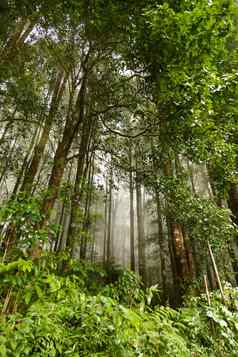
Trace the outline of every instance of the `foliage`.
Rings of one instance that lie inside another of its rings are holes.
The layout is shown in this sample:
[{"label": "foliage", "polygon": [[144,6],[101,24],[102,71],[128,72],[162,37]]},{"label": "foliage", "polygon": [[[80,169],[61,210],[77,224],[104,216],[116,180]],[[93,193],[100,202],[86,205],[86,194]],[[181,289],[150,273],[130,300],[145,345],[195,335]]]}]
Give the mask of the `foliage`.
[{"label": "foliage", "polygon": [[[7,313],[2,314],[0,320],[1,341],[0,356],[80,356],[185,356],[236,356],[238,349],[237,339],[238,329],[237,310],[233,310],[238,301],[238,291],[228,286],[225,291],[228,300],[226,306],[222,304],[218,293],[211,294],[212,305],[208,307],[204,296],[187,301],[186,306],[177,311],[167,307],[158,306],[152,309],[141,301],[145,298],[145,293],[139,287],[139,279],[130,272],[120,271],[114,283],[110,282],[110,289],[106,289],[108,282],[112,280],[108,273],[101,268],[84,263],[79,264],[69,258],[65,252],[59,256],[45,255],[37,261],[18,261],[1,267],[1,276],[2,306],[4,306],[6,288],[11,288],[12,293],[8,308],[13,309]],[[140,297],[140,303],[137,295],[132,305],[132,287],[137,287]],[[11,264],[15,264],[14,269],[17,269],[17,274],[13,273]]]},{"label": "foliage", "polygon": [[[10,233],[12,241],[14,242],[14,246],[12,247],[16,254],[27,254],[27,250],[31,248],[35,245],[44,241],[48,241],[48,236],[49,230],[45,229],[37,228],[37,224],[41,221],[40,203],[39,199],[31,197],[25,197],[23,193],[15,199],[11,200],[5,205],[1,207],[0,212],[0,222],[6,225],[7,229]],[[56,229],[53,225],[50,229],[51,234],[55,234],[55,229]],[[7,235],[3,239],[3,243],[9,238]]]},{"label": "foliage", "polygon": [[[225,286],[224,290],[226,301],[226,305],[221,303],[221,297],[219,292],[211,292],[211,306],[207,306],[207,301],[205,295],[195,298],[191,298],[186,308],[181,309],[180,321],[188,324],[189,330],[187,330],[188,336],[194,344],[202,340],[204,346],[207,346],[207,351],[210,351],[209,356],[222,356],[224,352],[231,356],[236,356],[237,354],[238,345],[237,341],[238,325],[237,302],[238,292],[237,288],[233,288],[227,283]],[[210,331],[212,331],[212,336],[210,332]]]},{"label": "foliage", "polygon": [[106,295],[110,296],[117,301],[124,304],[128,305],[129,307],[134,306],[140,304],[144,302],[145,296],[142,289],[141,290],[142,284],[140,278],[136,275],[129,271],[120,269],[113,267],[109,271],[109,278],[114,277],[113,282],[108,284],[104,289],[102,293]]},{"label": "foliage", "polygon": [[159,182],[159,187],[162,193],[166,195],[167,201],[165,210],[168,215],[174,215],[179,223],[186,227],[188,233],[191,239],[201,241],[204,245],[209,241],[214,247],[219,248],[226,245],[236,234],[236,228],[231,219],[229,209],[218,207],[216,203],[209,198],[203,197],[198,197],[193,195],[187,185],[182,182],[181,178],[166,177],[162,177]]},{"label": "foliage", "polygon": [[177,2],[167,1],[149,3],[141,19],[133,29],[133,34],[136,40],[132,43],[133,49],[133,62],[143,63],[145,68],[149,72],[147,93],[151,93],[158,108],[158,125],[160,129],[159,139],[162,153],[165,157],[172,152],[186,155],[195,163],[207,162],[216,173],[216,186],[223,195],[229,185],[236,175],[237,157],[237,147],[236,143],[237,133],[237,59],[237,27],[236,23],[238,6],[235,1],[216,1],[181,1]]}]

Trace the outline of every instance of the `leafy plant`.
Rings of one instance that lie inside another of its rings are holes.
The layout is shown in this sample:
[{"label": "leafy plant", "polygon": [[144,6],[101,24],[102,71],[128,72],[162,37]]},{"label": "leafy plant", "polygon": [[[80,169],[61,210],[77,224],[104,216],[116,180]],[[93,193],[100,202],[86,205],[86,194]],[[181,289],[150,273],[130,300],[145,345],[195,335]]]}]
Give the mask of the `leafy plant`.
[{"label": "leafy plant", "polygon": [[237,339],[238,333],[238,321],[237,310],[233,310],[238,303],[238,294],[236,289],[226,284],[225,290],[227,305],[222,304],[219,293],[215,292],[211,294],[211,306],[207,305],[205,296],[194,298],[187,301],[186,306],[176,311],[169,307],[157,306],[153,308],[146,306],[150,301],[156,288],[152,288],[145,293],[141,288],[140,280],[133,273],[113,267],[113,275],[109,268],[105,272],[101,267],[84,263],[80,264],[70,258],[66,252],[57,256],[53,254],[44,255],[37,261],[23,260],[1,265],[1,277],[2,309],[6,303],[6,292],[11,291],[11,297],[8,301],[8,307],[0,319],[0,356],[85,356],[175,356],[188,357],[192,355],[201,356],[236,356],[238,349]]}]

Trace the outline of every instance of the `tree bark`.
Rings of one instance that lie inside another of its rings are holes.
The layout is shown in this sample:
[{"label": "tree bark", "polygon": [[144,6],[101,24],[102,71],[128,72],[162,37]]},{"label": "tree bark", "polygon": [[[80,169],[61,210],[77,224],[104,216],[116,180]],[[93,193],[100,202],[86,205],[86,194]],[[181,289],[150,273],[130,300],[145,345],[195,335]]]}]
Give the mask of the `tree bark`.
[{"label": "tree bark", "polygon": [[[186,250],[184,232],[185,232],[182,226],[177,222],[175,217],[169,212],[167,216],[167,221],[168,229],[171,239],[170,252],[174,279],[175,291],[174,300],[175,304],[180,304],[182,300],[182,296],[184,292],[184,284],[190,280],[191,280],[191,273],[189,270],[188,256],[190,256]],[[170,160],[167,160],[164,166],[164,175],[167,177],[173,176],[172,165]]]},{"label": "tree bark", "polygon": [[19,191],[22,179],[24,176],[26,171],[29,166],[29,157],[31,157],[33,151],[35,146],[38,141],[38,138],[40,134],[40,128],[36,128],[36,129],[32,137],[32,139],[27,152],[23,161],[20,173],[19,173],[11,195],[12,200],[15,197]]},{"label": "tree bark", "polygon": [[86,77],[84,77],[79,92],[75,110],[72,116],[69,114],[66,120],[62,140],[58,144],[54,158],[53,166],[50,177],[47,190],[48,194],[43,201],[41,209],[42,219],[40,226],[42,227],[46,225],[48,221],[53,207],[59,191],[61,181],[67,161],[67,156],[71,146],[73,139],[78,132],[79,126],[82,122],[83,118],[85,96],[86,84]]},{"label": "tree bark", "polygon": [[87,235],[89,234],[89,230],[91,225],[90,218],[90,213],[92,201],[93,186],[94,170],[94,161],[95,160],[91,159],[88,176],[88,179],[87,192],[85,205],[84,218],[82,227],[83,237],[80,248],[80,258],[85,259],[86,259],[86,257],[88,241]]},{"label": "tree bark", "polygon": [[[162,217],[161,200],[157,179],[159,172],[159,164],[157,156],[155,150],[153,140],[152,141],[151,146],[152,156],[153,154],[152,162],[152,166],[154,174],[154,181],[153,185],[156,203],[157,216],[158,228],[158,239],[160,258],[160,275],[162,280],[161,284],[162,288],[162,293],[161,300],[165,303],[169,298],[170,293],[169,288],[169,269],[172,265],[171,258],[169,250],[168,240],[166,239],[164,230],[163,225]],[[170,261],[167,264],[166,257],[169,257]]]},{"label": "tree bark", "polygon": [[155,189],[156,205],[157,210],[158,230],[158,237],[160,256],[160,273],[162,280],[162,301],[165,302],[169,297],[169,293],[168,272],[168,268],[166,262],[166,256],[168,256],[169,252],[168,246],[167,248],[166,245],[166,240],[164,234],[162,219],[161,210],[160,196],[159,195],[158,188]]},{"label": "tree bark", "polygon": [[25,192],[30,194],[32,189],[33,183],[38,171],[41,160],[45,150],[45,148],[49,139],[50,132],[53,122],[55,116],[57,111],[64,92],[65,87],[67,79],[66,73],[59,72],[56,80],[55,87],[53,92],[51,101],[50,110],[45,122],[44,125],[39,142],[35,147],[32,159],[30,164],[28,168],[25,173],[24,179],[21,188],[21,192]]},{"label": "tree bark", "polygon": [[83,124],[80,144],[77,169],[74,187],[74,191],[72,199],[72,206],[70,224],[68,239],[67,245],[70,249],[72,254],[73,254],[74,245],[78,237],[79,240],[80,225],[81,227],[82,222],[80,222],[80,204],[83,194],[83,184],[88,172],[89,162],[87,162],[88,153],[89,153],[90,142],[92,138],[91,134],[92,132],[94,122],[85,116],[83,120]]},{"label": "tree bark", "polygon": [[230,209],[231,209],[233,216],[233,220],[238,226],[238,185],[237,183],[233,183],[229,191],[229,195],[228,204]]}]

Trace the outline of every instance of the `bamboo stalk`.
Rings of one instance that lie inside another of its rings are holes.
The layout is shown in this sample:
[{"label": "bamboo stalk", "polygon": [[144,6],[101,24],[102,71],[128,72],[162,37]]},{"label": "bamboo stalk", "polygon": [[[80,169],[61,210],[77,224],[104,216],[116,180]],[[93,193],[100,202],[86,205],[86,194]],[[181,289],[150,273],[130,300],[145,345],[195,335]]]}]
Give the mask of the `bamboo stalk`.
[{"label": "bamboo stalk", "polygon": [[208,302],[209,307],[211,304],[211,302],[210,295],[208,287],[207,275],[205,273],[204,278],[204,282],[206,294]]},{"label": "bamboo stalk", "polygon": [[2,310],[2,314],[3,314],[8,311],[7,310],[11,297],[12,293],[12,288],[13,287],[9,288],[7,295],[5,299],[4,304]]},{"label": "bamboo stalk", "polygon": [[221,294],[223,303],[225,303],[225,297],[223,289],[220,278],[218,270],[213,253],[211,248],[210,243],[208,243],[208,247],[209,253],[212,263],[214,271],[218,284]]}]

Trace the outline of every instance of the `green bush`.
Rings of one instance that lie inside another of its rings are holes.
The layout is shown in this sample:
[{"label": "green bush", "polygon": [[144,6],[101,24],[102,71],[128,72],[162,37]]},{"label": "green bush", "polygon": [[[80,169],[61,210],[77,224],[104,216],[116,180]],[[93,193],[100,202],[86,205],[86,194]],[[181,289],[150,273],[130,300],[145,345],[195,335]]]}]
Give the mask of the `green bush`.
[{"label": "green bush", "polygon": [[153,308],[149,306],[154,287],[146,291],[142,290],[139,278],[131,272],[113,267],[104,271],[101,267],[69,260],[68,254],[64,253],[58,256],[51,254],[43,256],[36,261],[23,260],[1,265],[0,269],[1,279],[1,298],[2,310],[5,305],[7,294],[11,291],[10,298],[5,313],[0,316],[0,357],[21,356],[113,356],[117,357],[152,356],[188,357],[193,356],[238,356],[238,316],[236,307],[238,302],[238,290],[226,285],[225,293],[227,298],[226,305],[222,304],[218,293],[213,293],[211,297],[212,303],[209,307],[204,296],[190,299],[182,309],[175,310],[168,307],[158,306]]}]

